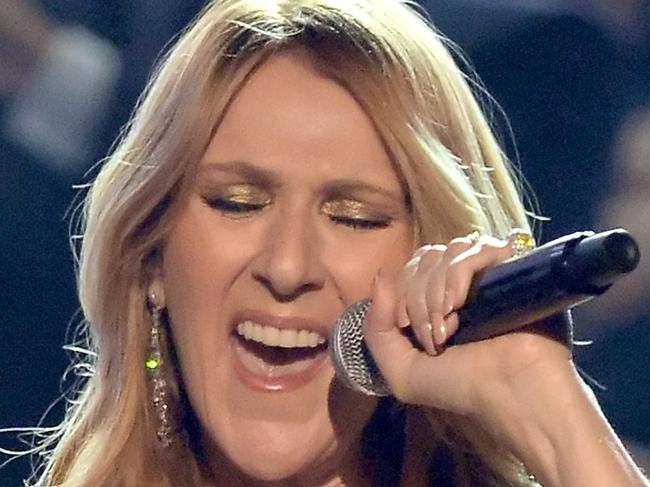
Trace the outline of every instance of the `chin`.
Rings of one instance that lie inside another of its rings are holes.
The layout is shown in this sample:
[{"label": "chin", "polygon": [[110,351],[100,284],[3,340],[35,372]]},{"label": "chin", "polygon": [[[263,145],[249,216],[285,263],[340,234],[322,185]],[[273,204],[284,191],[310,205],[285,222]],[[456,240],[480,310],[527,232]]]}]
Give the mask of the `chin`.
[{"label": "chin", "polygon": [[[298,481],[305,485],[318,485],[320,481],[331,477],[357,457],[364,427],[376,406],[375,401],[359,401],[351,404],[348,400],[339,405],[338,394],[334,394],[333,401],[325,408],[302,417],[291,415],[282,419],[254,418],[244,418],[235,414],[229,414],[224,411],[207,424],[203,434],[209,433],[209,438],[204,438],[205,456],[217,478],[216,485],[234,485],[238,483],[221,477],[229,474],[232,479],[241,480],[242,484],[259,482],[276,483],[283,486],[292,481]],[[284,403],[287,410],[291,411],[291,404]],[[345,404],[344,412],[338,409]],[[304,399],[300,404],[305,405]]]},{"label": "chin", "polygon": [[[215,464],[215,474],[229,471],[233,477],[243,480],[253,480],[271,483],[276,482],[282,483],[294,479],[309,477],[318,472],[324,472],[337,463],[335,459],[340,453],[340,447],[333,433],[316,435],[306,433],[296,436],[294,426],[294,432],[278,431],[272,435],[267,434],[249,435],[244,433],[229,441],[221,442],[221,446],[216,453],[218,460]],[[258,436],[254,440],[251,436]]]},{"label": "chin", "polygon": [[356,458],[363,431],[377,405],[375,398],[362,397],[333,381],[333,370],[322,366],[320,372],[304,386],[274,392],[251,386],[236,373],[226,374],[214,382],[214,392],[207,394],[207,398],[221,398],[200,403],[197,412],[203,435],[204,457],[217,477],[216,485],[237,485],[220,476],[229,474],[234,480],[242,479],[242,484],[260,482],[286,484],[297,480],[306,485],[317,485],[316,479],[329,478],[353,457]]}]

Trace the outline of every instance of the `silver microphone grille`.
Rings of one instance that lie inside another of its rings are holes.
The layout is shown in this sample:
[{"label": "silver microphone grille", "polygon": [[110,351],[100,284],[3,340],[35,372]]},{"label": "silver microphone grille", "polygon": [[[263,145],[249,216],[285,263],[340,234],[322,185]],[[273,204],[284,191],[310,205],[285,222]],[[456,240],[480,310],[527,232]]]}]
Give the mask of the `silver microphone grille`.
[{"label": "silver microphone grille", "polygon": [[346,387],[366,395],[379,396],[385,396],[391,394],[389,389],[369,351],[363,339],[362,325],[371,302],[368,298],[351,305],[335,323],[330,339],[330,355],[338,378]]}]

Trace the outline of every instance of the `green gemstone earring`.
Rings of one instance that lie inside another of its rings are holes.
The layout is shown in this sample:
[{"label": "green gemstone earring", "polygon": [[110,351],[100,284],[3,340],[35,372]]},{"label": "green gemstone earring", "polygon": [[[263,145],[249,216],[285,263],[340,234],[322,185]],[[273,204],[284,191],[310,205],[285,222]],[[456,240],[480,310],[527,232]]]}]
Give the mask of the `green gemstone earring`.
[{"label": "green gemstone earring", "polygon": [[168,384],[162,373],[162,368],[164,364],[163,354],[161,348],[161,338],[160,336],[162,308],[159,297],[155,292],[149,291],[148,302],[151,315],[151,325],[149,351],[144,363],[145,369],[150,377],[151,389],[151,402],[158,420],[157,437],[161,445],[165,448],[169,447],[172,442],[172,431],[168,398]]}]

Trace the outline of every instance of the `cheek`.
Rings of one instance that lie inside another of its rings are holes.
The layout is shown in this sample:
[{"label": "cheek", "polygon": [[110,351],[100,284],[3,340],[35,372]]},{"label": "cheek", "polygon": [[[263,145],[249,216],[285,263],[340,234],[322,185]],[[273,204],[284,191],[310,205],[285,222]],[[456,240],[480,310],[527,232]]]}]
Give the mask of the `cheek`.
[{"label": "cheek", "polygon": [[406,224],[400,224],[383,234],[365,235],[361,234],[352,238],[342,239],[337,244],[328,246],[326,261],[328,262],[331,273],[335,278],[336,283],[347,302],[355,301],[368,295],[375,277],[379,271],[385,276],[392,276],[396,278],[404,265],[412,255],[413,247],[410,227]]},{"label": "cheek", "polygon": [[228,356],[223,352],[227,350],[230,330],[227,321],[228,311],[227,306],[233,283],[245,267],[250,249],[241,243],[250,241],[218,228],[213,214],[201,208],[199,203],[185,212],[179,219],[166,243],[163,255],[163,283],[175,348],[188,389],[195,392],[202,389],[206,371],[222,370],[219,366]]},{"label": "cheek", "polygon": [[193,202],[174,228],[166,244],[163,259],[163,274],[167,304],[179,322],[194,323],[193,317],[201,310],[209,310],[213,313],[221,307],[233,282],[243,271],[254,251],[253,244],[257,239],[250,235],[242,235],[234,228],[218,224],[217,217],[213,212],[202,207],[202,203]]},{"label": "cheek", "polygon": [[398,231],[388,237],[376,251],[374,258],[381,266],[382,273],[386,275],[391,275],[396,276],[411,257],[414,250],[414,244],[410,225],[400,223]]},{"label": "cheek", "polygon": [[163,274],[166,300],[169,311],[173,318],[173,323],[193,326],[201,315],[218,300],[224,276],[220,273],[227,272],[227,268],[223,268],[217,247],[206,231],[190,231],[181,224],[176,229],[173,236],[169,240],[163,256]]}]

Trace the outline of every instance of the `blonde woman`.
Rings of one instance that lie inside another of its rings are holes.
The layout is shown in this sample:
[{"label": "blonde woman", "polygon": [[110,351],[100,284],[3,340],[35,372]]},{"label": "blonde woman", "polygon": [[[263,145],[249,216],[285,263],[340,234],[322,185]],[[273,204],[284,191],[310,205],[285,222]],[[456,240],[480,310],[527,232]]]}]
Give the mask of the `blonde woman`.
[{"label": "blonde woman", "polygon": [[[79,259],[79,290],[93,359],[91,372],[58,432],[43,447],[46,461],[34,482],[39,486],[221,486],[512,485],[521,486],[648,485],[619,443],[575,372],[566,346],[532,329],[468,345],[444,347],[458,326],[456,315],[474,273],[513,255],[505,239],[512,228],[529,228],[512,173],[467,83],[438,34],[408,6],[396,0],[225,0],[209,4],[169,53],[151,83],[123,137],[89,191],[83,213],[83,237]],[[327,353],[329,328],[347,306],[368,295],[374,299],[365,327],[366,340],[395,396],[380,400],[347,390],[337,383]],[[399,330],[410,326],[420,344],[415,348]]]}]

